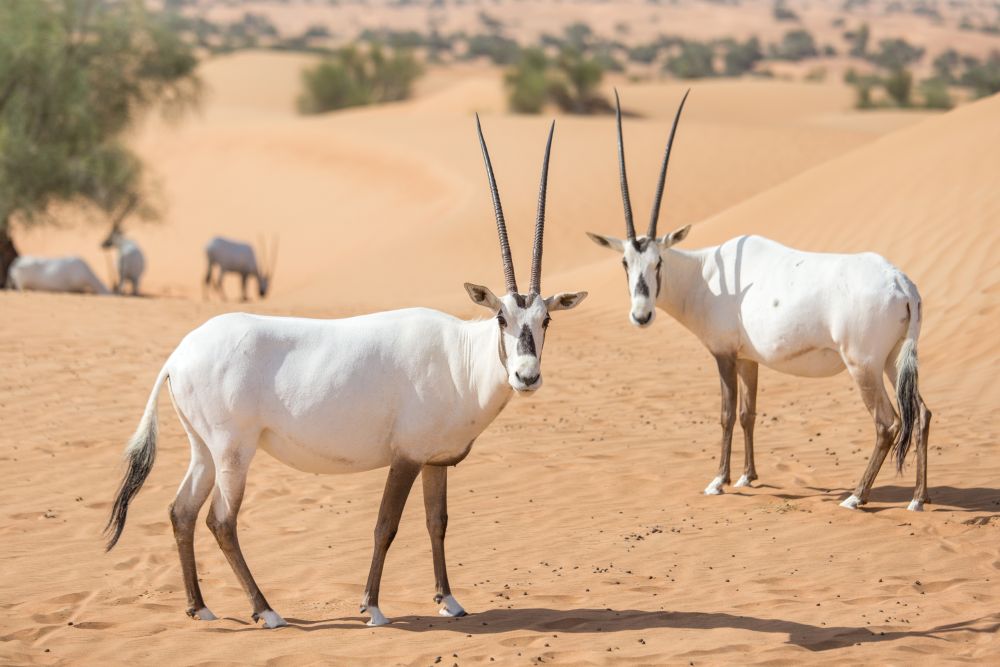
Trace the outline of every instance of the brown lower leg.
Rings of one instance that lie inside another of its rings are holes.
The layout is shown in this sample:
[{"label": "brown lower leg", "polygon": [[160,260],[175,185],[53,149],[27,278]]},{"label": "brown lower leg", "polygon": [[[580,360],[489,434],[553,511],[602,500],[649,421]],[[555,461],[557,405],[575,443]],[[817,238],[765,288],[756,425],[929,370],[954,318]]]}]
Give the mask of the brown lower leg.
[{"label": "brown lower leg", "polygon": [[914,499],[923,502],[931,502],[927,486],[928,443],[930,423],[932,415],[921,398],[920,403],[919,425],[917,449],[917,476]]},{"label": "brown lower leg", "polygon": [[193,543],[196,519],[196,515],[190,516],[175,509],[175,504],[171,504],[169,512],[180,559],[188,604],[186,613],[193,618],[197,612],[205,607],[197,576],[197,571]]},{"label": "brown lower leg", "polygon": [[425,466],[422,471],[423,489],[427,528],[431,541],[435,581],[435,601],[440,602],[446,596],[451,594],[446,565],[444,542],[448,522],[447,507],[447,468],[440,466]]},{"label": "brown lower leg", "polygon": [[381,503],[374,536],[374,551],[364,596],[360,606],[363,612],[369,607],[378,607],[378,602],[381,577],[387,552],[395,536],[405,503],[414,481],[422,466],[400,459],[391,463]]},{"label": "brown lower leg", "polygon": [[755,467],[754,450],[754,434],[756,411],[758,364],[754,362],[742,361],[738,366],[739,385],[741,402],[740,407],[740,421],[745,441],[745,463],[744,474],[749,481],[758,479]]},{"label": "brown lower leg", "polygon": [[726,485],[730,482],[730,465],[732,437],[736,419],[737,401],[737,384],[736,361],[734,357],[724,356],[717,356],[716,359],[720,376],[720,382],[722,399],[721,408],[721,419],[722,431],[721,454],[718,475]]},{"label": "brown lower leg", "polygon": [[237,530],[237,515],[240,503],[237,499],[225,516],[218,516],[214,502],[208,514],[207,523],[225,556],[249,598],[253,611],[252,617],[256,622],[262,612],[272,610],[255,581],[244,558],[238,541]]},{"label": "brown lower leg", "polygon": [[859,498],[859,505],[867,502],[870,491],[877,475],[888,453],[892,443],[891,429],[877,423],[876,427],[877,435],[875,447],[869,460],[868,465],[854,493]]}]

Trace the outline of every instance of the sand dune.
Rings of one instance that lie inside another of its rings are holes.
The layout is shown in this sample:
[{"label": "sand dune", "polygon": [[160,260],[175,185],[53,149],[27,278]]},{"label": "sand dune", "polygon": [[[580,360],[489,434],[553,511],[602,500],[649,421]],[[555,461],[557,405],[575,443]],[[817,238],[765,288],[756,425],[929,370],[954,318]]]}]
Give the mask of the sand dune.
[{"label": "sand dune", "polygon": [[[883,472],[867,511],[851,513],[836,506],[858,479],[873,440],[870,421],[847,377],[808,381],[762,372],[757,443],[761,486],[714,498],[699,494],[716,469],[718,386],[710,357],[690,335],[663,316],[649,332],[627,326],[621,268],[582,236],[585,228],[614,233],[622,228],[610,119],[557,119],[544,288],[591,290],[589,302],[554,319],[545,351],[545,387],[536,397],[515,399],[452,475],[448,556],[456,595],[473,614],[461,620],[437,618],[419,491],[414,491],[386,566],[381,605],[396,623],[370,630],[357,615],[384,471],[326,478],[298,473],[261,454],[253,465],[241,519],[241,543],[262,590],[293,627],[269,632],[252,626],[243,592],[207,530],[197,529],[197,554],[206,601],[223,619],[212,623],[189,622],[166,509],[188,462],[188,449],[168,401],[161,401],[161,442],[154,472],[132,509],[123,542],[107,556],[99,536],[117,483],[122,445],[135,426],[157,369],[185,332],[230,306],[191,299],[124,299],[0,293],[0,458],[3,462],[0,661],[15,664],[435,664],[808,664],[996,663],[1000,658],[997,458],[1000,428],[995,415],[997,260],[997,98],[901,128],[851,126],[836,95],[819,104],[816,89],[740,82],[693,92],[671,172],[662,226],[697,223],[688,245],[708,244],[749,231],[811,249],[880,251],[914,277],[926,300],[920,386],[935,413],[930,459],[931,504],[923,515],[904,511],[913,479]],[[248,309],[327,317],[419,302],[478,317],[459,286],[465,280],[501,285],[492,218],[469,112],[481,106],[523,276],[546,119],[500,115],[480,72],[468,76],[438,81],[411,103],[299,120],[274,101],[220,85],[203,118],[172,129],[151,127],[136,142],[162,176],[170,206],[166,225],[134,229],[151,254],[149,287],[154,293],[197,296],[202,241],[216,231],[252,237],[280,230],[282,247],[275,299]],[[632,191],[640,225],[678,88],[623,87],[626,101],[647,114],[627,124]],[[26,250],[70,247],[95,231],[26,235]],[[742,121],[727,98],[760,104]],[[802,111],[769,121],[767,108]]]}]

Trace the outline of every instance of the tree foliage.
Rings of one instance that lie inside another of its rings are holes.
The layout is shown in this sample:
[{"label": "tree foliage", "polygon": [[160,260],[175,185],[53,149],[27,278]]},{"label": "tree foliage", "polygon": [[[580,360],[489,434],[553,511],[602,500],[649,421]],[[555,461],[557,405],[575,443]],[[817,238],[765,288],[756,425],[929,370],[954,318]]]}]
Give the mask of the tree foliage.
[{"label": "tree foliage", "polygon": [[553,102],[565,112],[579,114],[599,113],[610,109],[610,103],[597,91],[604,75],[604,67],[597,58],[588,56],[575,49],[568,47],[552,60],[540,49],[525,49],[516,65],[507,71],[505,79],[509,103],[512,110],[523,113],[539,113],[547,102]]},{"label": "tree foliage", "polygon": [[[194,72],[197,62],[191,50],[137,0],[90,2],[83,0],[21,0],[0,3],[0,238],[8,241],[12,222],[28,225],[51,221],[46,212],[54,201],[85,200],[111,215],[143,192],[143,164],[122,141],[122,135],[142,113],[155,105],[175,115],[197,102],[199,87]],[[6,265],[0,268],[0,285],[6,280]]]}]

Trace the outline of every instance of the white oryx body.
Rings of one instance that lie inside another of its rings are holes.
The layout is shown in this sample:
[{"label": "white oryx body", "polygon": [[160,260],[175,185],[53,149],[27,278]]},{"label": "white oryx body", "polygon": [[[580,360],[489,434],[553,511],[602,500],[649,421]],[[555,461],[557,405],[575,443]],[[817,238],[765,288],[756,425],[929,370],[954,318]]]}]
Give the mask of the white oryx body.
[{"label": "white oryx body", "polygon": [[293,468],[312,473],[346,473],[390,467],[375,529],[375,548],[361,609],[370,613],[372,626],[388,623],[378,606],[382,568],[413,481],[421,474],[436,580],[436,597],[446,617],[466,614],[450,592],[444,553],[447,467],[463,461],[475,440],[504,407],[514,391],[531,392],[541,387],[541,353],[551,312],[575,307],[587,293],[539,295],[547,169],[552,137],[551,129],[544,158],[529,292],[523,295],[517,289],[499,196],[481,129],[479,135],[492,193],[508,292],[499,298],[484,286],[465,284],[472,300],[493,312],[489,320],[464,321],[438,311],[416,308],[335,320],[322,320],[231,314],[216,317],[186,336],[167,360],[159,374],[137,430],[126,449],[128,466],[109,518],[110,550],[122,534],[129,504],[147,477],[155,460],[158,392],[166,382],[191,446],[191,464],[172,505],[170,514],[184,575],[189,616],[205,620],[216,618],[203,603],[194,557],[194,523],[201,507],[214,489],[208,524],[251,600],[254,620],[261,618],[269,628],[286,624],[261,594],[242,555],[236,534],[236,521],[251,460],[259,447]]},{"label": "white oryx body", "polygon": [[[746,442],[746,470],[735,486],[748,486],[757,479],[753,447],[758,368],[760,364],[782,373],[808,377],[823,377],[849,370],[876,424],[876,445],[869,464],[854,493],[841,504],[851,510],[865,503],[885,457],[893,445],[900,472],[913,435],[917,443],[917,483],[910,509],[920,510],[929,498],[926,486],[927,443],[931,416],[917,389],[917,345],[923,313],[917,288],[905,274],[879,255],[802,252],[758,236],[741,236],[714,247],[686,252],[671,247],[688,236],[689,226],[658,238],[656,226],[671,147],[686,94],[677,111],[661,169],[647,235],[636,237],[628,191],[619,107],[617,116],[620,175],[626,222],[626,240],[590,233],[591,240],[621,254],[631,298],[630,322],[644,328],[655,320],[656,307],[664,310],[697,336],[717,360],[722,390],[722,452],[718,473],[704,493],[718,495],[730,481],[731,440],[737,414],[737,393],[740,397],[739,416]],[[883,374],[894,387],[900,414],[896,412],[884,386]]]},{"label": "white oryx body", "polygon": [[145,269],[145,258],[137,243],[123,234],[118,229],[114,229],[101,246],[105,248],[115,247],[117,258],[116,265],[118,273],[118,278],[114,288],[115,293],[122,293],[126,282],[131,283],[133,295],[139,295],[139,284]]},{"label": "white oryx body", "polygon": [[694,333],[714,355],[730,354],[787,374],[808,377],[832,376],[852,365],[882,364],[909,337],[916,341],[920,328],[920,298],[915,286],[901,271],[876,253],[833,254],[798,251],[759,236],[742,236],[713,247],[690,251],[668,248],[662,251],[661,287],[654,303]]},{"label": "white oryx body", "polygon": [[[204,246],[208,264],[205,280],[205,287],[211,285],[213,268],[218,266],[218,274],[214,287],[224,299],[222,281],[225,273],[235,273],[241,277],[241,298],[247,300],[246,285],[248,277],[254,277],[258,285],[258,292],[261,298],[266,296],[269,286],[270,277],[273,272],[273,266],[259,267],[257,256],[252,246],[246,243],[216,236]],[[272,257],[272,262],[276,259]]]},{"label": "white oryx body", "polygon": [[233,314],[218,316],[187,335],[163,367],[175,405],[194,433],[212,433],[218,423],[229,422],[222,442],[205,441],[214,458],[239,448],[241,457],[251,457],[258,446],[290,466],[309,473],[351,473],[388,466],[396,455],[418,464],[452,463],[464,457],[473,441],[498,414],[513,392],[498,353],[500,332],[494,320],[467,322],[437,311],[416,308],[335,320],[321,320]]},{"label": "white oryx body", "polygon": [[109,290],[101,282],[83,259],[77,256],[54,258],[46,258],[27,256],[22,256],[15,259],[9,270],[9,277],[14,288],[22,291],[27,290],[55,292],[88,293],[103,295],[109,294]]}]

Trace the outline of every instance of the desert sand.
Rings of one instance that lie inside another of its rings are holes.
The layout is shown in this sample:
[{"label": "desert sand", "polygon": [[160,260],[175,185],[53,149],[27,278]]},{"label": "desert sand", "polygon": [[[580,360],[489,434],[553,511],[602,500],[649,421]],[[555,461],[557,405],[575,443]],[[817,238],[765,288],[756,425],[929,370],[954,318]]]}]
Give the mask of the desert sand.
[{"label": "desert sand", "polygon": [[[394,623],[372,630],[358,612],[385,471],[328,477],[301,474],[262,454],[253,463],[241,517],[241,544],[259,584],[291,626],[270,632],[254,626],[244,594],[205,526],[198,526],[196,548],[205,599],[220,621],[189,621],[167,509],[188,462],[188,446],[167,398],[161,398],[159,457],[116,550],[105,555],[101,533],[121,471],[121,454],[161,364],[183,335],[213,315],[232,310],[328,317],[420,304],[478,318],[460,283],[502,284],[493,219],[471,116],[479,109],[493,156],[519,270],[525,276],[546,118],[506,115],[495,72],[473,68],[431,73],[412,102],[301,119],[293,111],[297,57],[245,54],[208,62],[203,74],[213,91],[201,115],[173,127],[151,118],[133,140],[160,178],[168,208],[163,225],[129,228],[150,257],[145,300],[0,292],[0,459],[3,463],[0,580],[0,662],[15,664],[652,664],[988,664],[1000,661],[1000,522],[997,322],[1000,291],[999,97],[943,114],[853,114],[849,90],[839,86],[725,81],[695,85],[675,147],[660,229],[694,223],[687,248],[753,232],[814,251],[878,251],[910,274],[923,294],[920,389],[934,413],[929,472],[932,502],[923,514],[907,512],[914,467],[898,478],[887,463],[863,512],[837,507],[859,478],[874,440],[872,423],[847,375],[810,381],[762,370],[757,441],[758,486],[713,497],[700,495],[717,468],[719,387],[712,359],[691,334],[665,316],[641,332],[626,324],[627,297],[618,261],[589,242],[582,232],[623,233],[611,118],[558,118],[551,174],[543,291],[590,290],[582,307],[554,318],[545,350],[545,386],[535,396],[515,398],[451,475],[448,550],[454,594],[472,614],[459,620],[438,618],[420,490],[415,487],[388,559],[380,605]],[[273,299],[244,305],[201,300],[202,244],[216,232],[248,238],[281,235]],[[618,82],[630,117],[625,128],[636,224],[644,224],[660,153],[682,86]],[[81,251],[103,272],[98,229],[86,227],[21,235],[25,253]],[[738,434],[733,468],[743,463]]]}]

